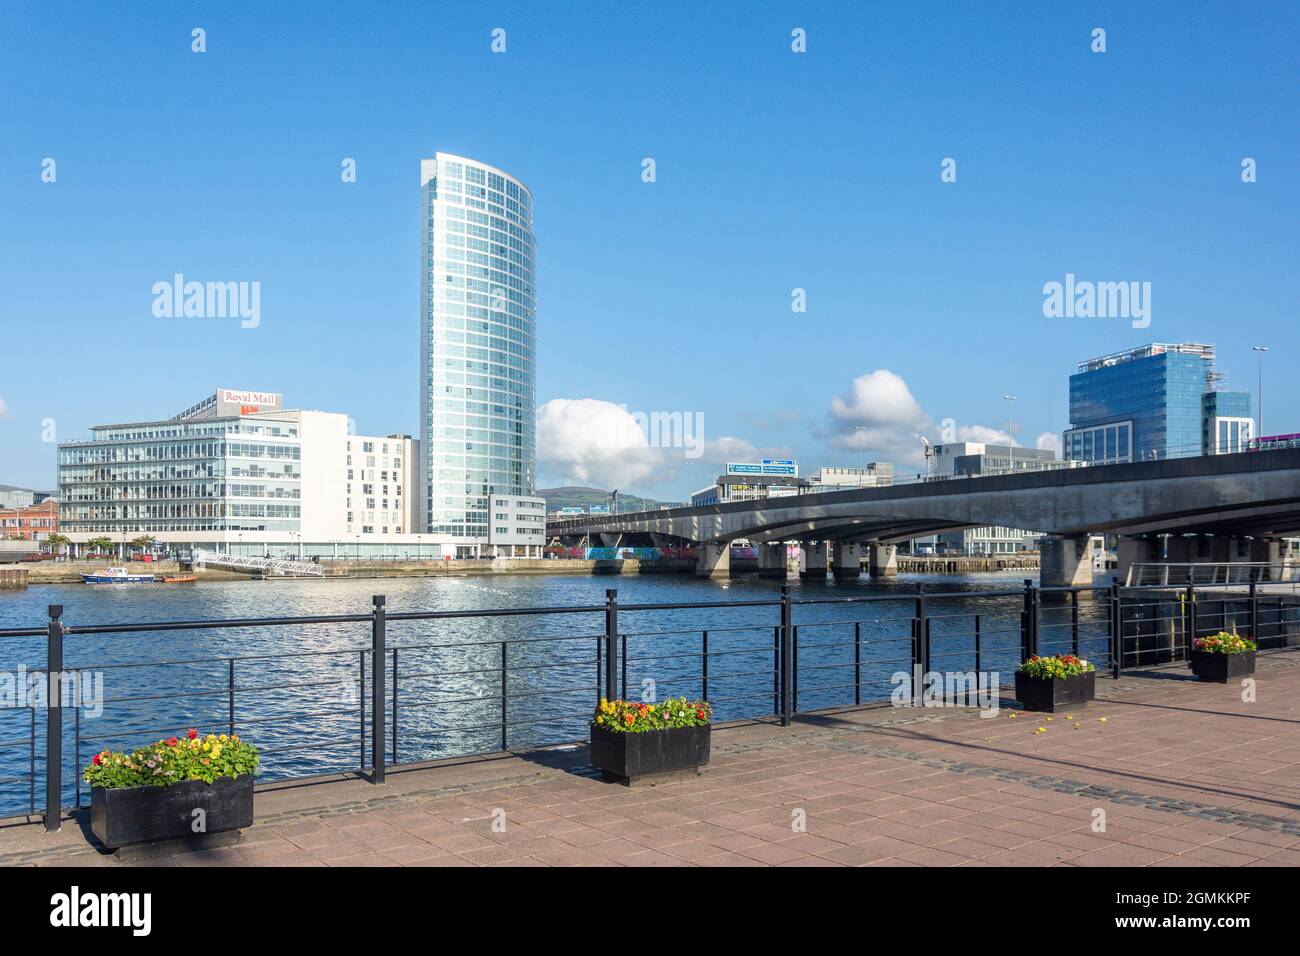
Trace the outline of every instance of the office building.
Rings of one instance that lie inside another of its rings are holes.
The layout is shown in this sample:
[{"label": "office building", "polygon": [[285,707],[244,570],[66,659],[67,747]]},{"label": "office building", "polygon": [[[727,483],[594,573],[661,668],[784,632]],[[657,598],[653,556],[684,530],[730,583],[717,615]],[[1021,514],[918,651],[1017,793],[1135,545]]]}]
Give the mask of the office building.
[{"label": "office building", "polygon": [[1054,451],[1050,450],[976,442],[952,442],[933,446],[932,453],[932,475],[939,478],[985,476],[1077,467],[1081,463],[1059,459]]},{"label": "office building", "polygon": [[1247,450],[1252,438],[1254,429],[1250,396],[1248,392],[1212,390],[1204,393],[1202,397],[1202,454],[1209,455],[1234,453]]},{"label": "office building", "polygon": [[479,556],[482,542],[414,531],[419,525],[419,442],[408,435],[368,436],[349,433],[349,416],[332,412],[286,409],[279,393],[219,389],[175,416],[157,421],[93,426],[90,439],[59,444],[58,459],[62,531],[78,544],[102,536],[122,545],[147,534],[167,549],[203,548],[244,554],[333,558]]},{"label": "office building", "polygon": [[[1207,453],[1210,447],[1232,447],[1234,442],[1244,444],[1250,437],[1248,392],[1223,393],[1224,398],[1206,398],[1217,391],[1221,377],[1214,369],[1214,346],[1198,343],[1154,344],[1088,360],[1079,364],[1077,372],[1070,377],[1070,428],[1063,434],[1064,456],[1100,464],[1191,456]],[[1220,442],[1220,423],[1227,425]]]},{"label": "office building", "polygon": [[0,506],[0,540],[14,540],[45,541],[51,534],[59,532],[60,507],[56,499],[46,497],[37,504],[27,504],[15,507]]},{"label": "office building", "polygon": [[[1080,467],[1082,462],[1058,459],[1055,451],[976,442],[956,442],[933,446],[934,473],[941,478],[968,478]],[[1041,533],[1021,529],[1001,527],[974,527],[935,536],[934,545],[939,552],[987,556],[1016,553],[1031,548]]]},{"label": "office building", "polygon": [[487,544],[494,535],[492,496],[530,497],[535,491],[536,315],[535,260],[532,195],[523,183],[496,167],[452,154],[440,153],[421,162],[421,244],[420,400],[423,531]]},{"label": "office building", "polygon": [[825,492],[863,488],[887,486],[892,484],[894,471],[892,463],[871,462],[859,467],[823,467],[809,477],[810,491],[821,491]]}]

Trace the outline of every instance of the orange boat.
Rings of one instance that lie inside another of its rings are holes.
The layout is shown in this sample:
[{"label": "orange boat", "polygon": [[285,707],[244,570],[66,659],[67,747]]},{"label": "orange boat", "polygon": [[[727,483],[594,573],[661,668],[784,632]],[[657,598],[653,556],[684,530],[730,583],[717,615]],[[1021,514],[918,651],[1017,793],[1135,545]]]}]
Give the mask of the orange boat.
[{"label": "orange boat", "polygon": [[173,575],[163,577],[163,583],[190,583],[198,581],[196,575]]}]

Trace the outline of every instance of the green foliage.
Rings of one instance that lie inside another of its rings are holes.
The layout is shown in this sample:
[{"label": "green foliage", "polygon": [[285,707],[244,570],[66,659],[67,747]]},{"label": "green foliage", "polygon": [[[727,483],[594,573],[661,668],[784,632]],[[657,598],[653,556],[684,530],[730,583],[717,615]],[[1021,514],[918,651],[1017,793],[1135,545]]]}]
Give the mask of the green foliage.
[{"label": "green foliage", "polygon": [[85,781],[93,787],[116,788],[156,785],[168,785],[190,780],[200,780],[210,784],[220,777],[237,777],[255,772],[260,760],[257,749],[240,739],[239,735],[211,734],[201,737],[191,729],[184,738],[171,737],[129,753],[105,750],[95,755],[83,774]]},{"label": "green foliage", "polygon": [[640,732],[708,725],[711,720],[712,712],[711,705],[704,700],[691,701],[684,697],[679,697],[652,704],[619,700],[610,701],[602,698],[593,716],[592,724],[616,732]]},{"label": "green foliage", "polygon": [[1034,656],[1019,666],[1018,672],[1031,677],[1049,679],[1060,679],[1094,671],[1096,667],[1088,661],[1069,654],[1046,657]]},{"label": "green foliage", "polygon": [[1201,652],[1229,654],[1238,654],[1257,650],[1257,646],[1254,641],[1226,631],[1222,631],[1216,635],[1198,638],[1194,642],[1194,649]]}]

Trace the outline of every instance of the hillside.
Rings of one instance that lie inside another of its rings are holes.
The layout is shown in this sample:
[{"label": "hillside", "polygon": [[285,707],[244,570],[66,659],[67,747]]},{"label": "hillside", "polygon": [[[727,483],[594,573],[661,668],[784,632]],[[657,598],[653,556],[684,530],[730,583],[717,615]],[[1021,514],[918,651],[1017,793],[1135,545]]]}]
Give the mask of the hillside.
[{"label": "hillside", "polygon": [[[537,495],[546,499],[548,512],[567,507],[581,507],[585,509],[593,505],[604,506],[609,504],[610,491],[589,487],[567,486],[563,487],[537,490]],[[618,506],[620,511],[628,511],[654,509],[663,504],[673,504],[620,492]]]}]

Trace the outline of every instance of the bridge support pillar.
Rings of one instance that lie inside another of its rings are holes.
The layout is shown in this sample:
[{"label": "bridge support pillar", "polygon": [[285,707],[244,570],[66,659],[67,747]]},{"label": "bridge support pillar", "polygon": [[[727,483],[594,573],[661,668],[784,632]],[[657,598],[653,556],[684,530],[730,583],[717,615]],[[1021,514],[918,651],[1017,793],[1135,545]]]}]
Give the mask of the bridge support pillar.
[{"label": "bridge support pillar", "polygon": [[1118,539],[1116,552],[1117,556],[1117,566],[1116,575],[1121,583],[1127,582],[1132,564],[1152,562],[1159,559],[1155,556],[1154,540],[1146,538],[1120,535]]},{"label": "bridge support pillar", "polygon": [[708,541],[698,543],[695,547],[697,555],[695,573],[696,577],[725,578],[730,577],[730,546],[728,541]]},{"label": "bridge support pillar", "polygon": [[834,551],[833,574],[836,579],[857,579],[862,573],[863,545],[855,542],[836,542]]},{"label": "bridge support pillar", "polygon": [[825,542],[809,543],[804,541],[801,545],[800,574],[801,579],[818,580],[825,580],[829,564],[829,545]]},{"label": "bridge support pillar", "polygon": [[761,544],[757,545],[759,574],[759,578],[779,578],[784,579],[787,575],[787,566],[786,561],[787,547],[784,542]]},{"label": "bridge support pillar", "polygon": [[1260,580],[1278,581],[1284,577],[1284,555],[1282,546],[1283,542],[1279,539],[1257,538],[1250,542],[1250,559],[1252,563],[1261,563],[1267,566],[1260,569]]},{"label": "bridge support pillar", "polygon": [[596,535],[601,540],[601,546],[608,548],[617,548],[621,546],[623,535],[620,533],[611,533],[601,532]]},{"label": "bridge support pillar", "polygon": [[1195,546],[1192,538],[1176,535],[1171,535],[1165,539],[1165,547],[1166,561],[1175,564],[1195,563]]},{"label": "bridge support pillar", "polygon": [[1092,560],[1089,548],[1090,539],[1088,535],[1072,536],[1048,535],[1040,540],[1040,587],[1087,587],[1092,585]]},{"label": "bridge support pillar", "polygon": [[881,543],[871,543],[868,550],[868,569],[871,577],[890,577],[897,575],[897,546],[893,544]]}]

